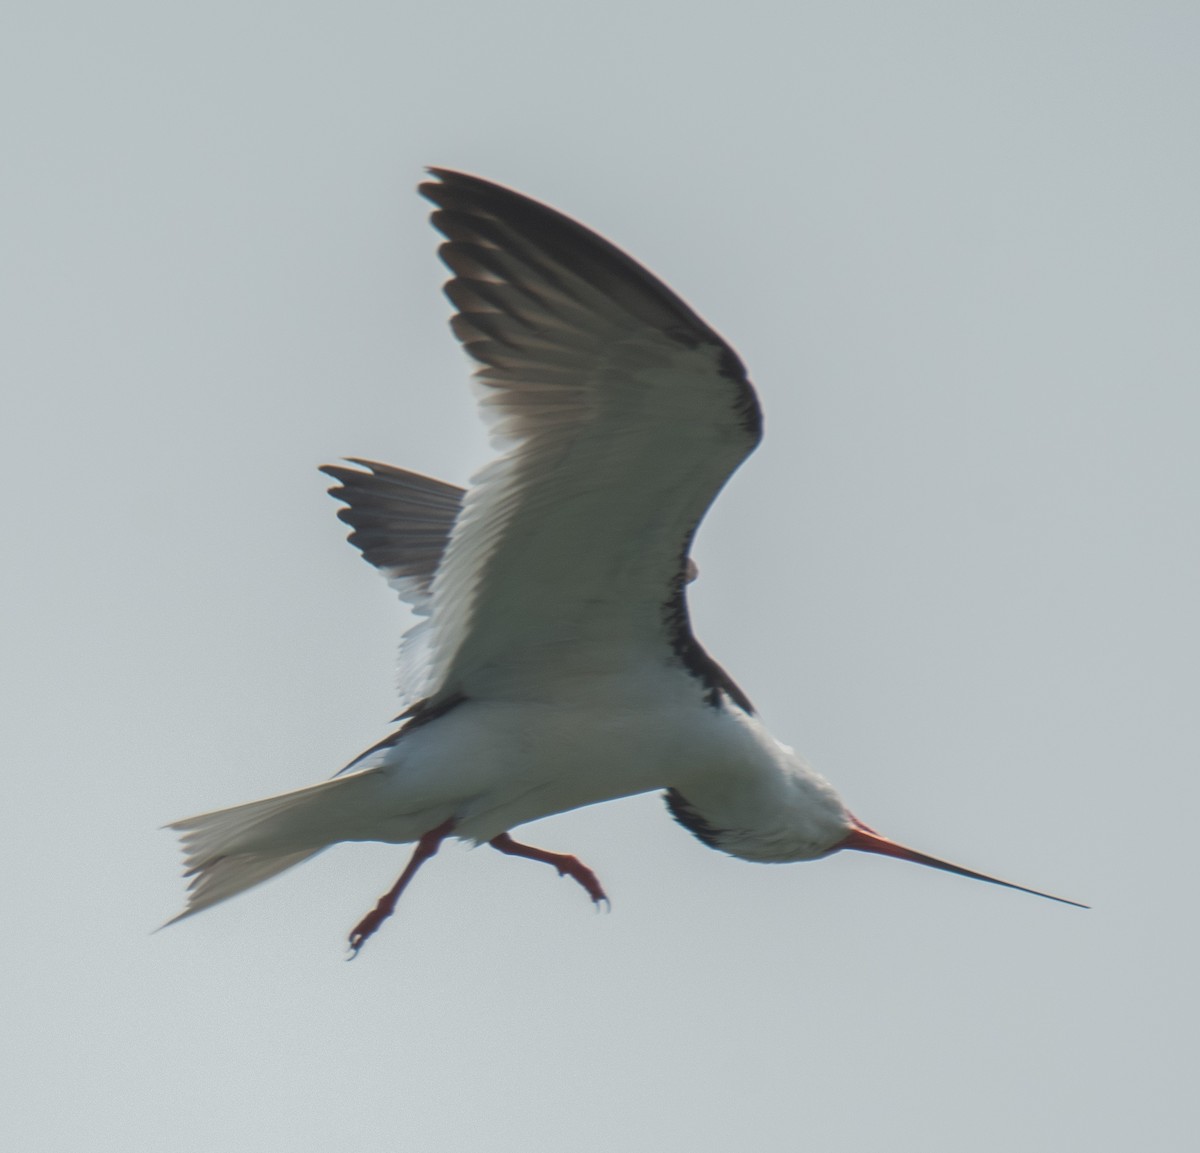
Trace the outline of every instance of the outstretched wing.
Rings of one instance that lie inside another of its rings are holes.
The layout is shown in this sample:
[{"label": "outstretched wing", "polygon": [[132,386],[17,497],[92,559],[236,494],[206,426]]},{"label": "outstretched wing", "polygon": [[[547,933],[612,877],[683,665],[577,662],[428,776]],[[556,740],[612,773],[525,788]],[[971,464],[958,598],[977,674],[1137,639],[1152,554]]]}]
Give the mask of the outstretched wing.
[{"label": "outstretched wing", "polygon": [[463,500],[466,490],[430,477],[376,462],[352,458],[347,462],[360,468],[326,465],[319,470],[339,483],[328,492],[348,506],[338,510],[338,517],[353,528],[348,539],[372,566],[378,568],[401,598],[419,612],[427,612],[429,592]]},{"label": "outstretched wing", "polygon": [[749,710],[747,699],[693,639],[685,597],[691,541],[705,510],[761,436],[761,416],[752,386],[735,352],[667,287],[610,243],[545,205],[474,177],[435,168],[421,192],[437,206],[431,221],[447,237],[439,253],[453,275],[445,290],[456,309],[452,329],[479,366],[474,375],[501,455],[472,479],[429,590],[432,619],[402,645],[401,684],[428,709],[452,698],[551,692],[573,678],[616,673],[648,661],[687,668],[714,704],[722,694]]},{"label": "outstretched wing", "polygon": [[448,697],[547,691],[572,675],[591,676],[649,660],[681,663],[700,678],[706,692],[748,703],[690,634],[684,589],[689,545],[705,509],[761,436],[761,419],[756,398],[736,353],[669,289],[611,244],[548,207],[477,178],[435,169],[439,182],[422,185],[421,192],[438,206],[432,222],[448,238],[440,253],[453,275],[445,290],[455,307],[454,332],[480,366],[475,374],[496,439],[507,450],[473,480],[430,590],[433,618],[421,644],[406,645],[403,683],[431,705]]}]

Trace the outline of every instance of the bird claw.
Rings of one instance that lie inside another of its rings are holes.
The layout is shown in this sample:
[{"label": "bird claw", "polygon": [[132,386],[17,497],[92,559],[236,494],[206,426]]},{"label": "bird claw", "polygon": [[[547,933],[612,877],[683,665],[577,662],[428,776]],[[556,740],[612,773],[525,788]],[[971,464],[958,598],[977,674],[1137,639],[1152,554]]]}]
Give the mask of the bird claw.
[{"label": "bird claw", "polygon": [[541,849],[516,842],[508,833],[500,835],[489,842],[493,848],[507,855],[518,856],[552,865],[560,876],[569,876],[582,886],[598,909],[602,906],[610,908],[611,904],[598,879],[593,871],[572,855]]},{"label": "bird claw", "polygon": [[348,946],[350,953],[346,960],[351,960],[355,959],[365,944],[391,914],[393,910],[385,907],[381,904],[358,923],[348,936]]},{"label": "bird claw", "polygon": [[452,832],[455,824],[454,818],[450,818],[421,837],[406,868],[390,891],[380,898],[375,908],[360,921],[349,934],[348,943],[350,954],[346,959],[353,960],[367,941],[393,913],[399,898],[423,862],[435,854],[442,840]]},{"label": "bird claw", "polygon": [[598,911],[611,911],[611,903],[593,871],[573,856],[564,856],[554,863],[560,876],[572,878],[585,889]]}]

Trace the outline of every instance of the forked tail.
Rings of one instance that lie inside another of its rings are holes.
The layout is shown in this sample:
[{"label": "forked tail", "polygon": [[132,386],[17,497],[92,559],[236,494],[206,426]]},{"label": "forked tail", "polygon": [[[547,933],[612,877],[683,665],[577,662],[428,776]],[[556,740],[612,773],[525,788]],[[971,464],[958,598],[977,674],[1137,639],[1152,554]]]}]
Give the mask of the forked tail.
[{"label": "forked tail", "polygon": [[351,818],[363,788],[377,774],[372,769],[280,795],[179,820],[166,826],[179,832],[185,859],[184,876],[190,878],[186,909],[166,923],[170,925],[263,882],[323,850],[329,844],[352,835],[346,823]]}]

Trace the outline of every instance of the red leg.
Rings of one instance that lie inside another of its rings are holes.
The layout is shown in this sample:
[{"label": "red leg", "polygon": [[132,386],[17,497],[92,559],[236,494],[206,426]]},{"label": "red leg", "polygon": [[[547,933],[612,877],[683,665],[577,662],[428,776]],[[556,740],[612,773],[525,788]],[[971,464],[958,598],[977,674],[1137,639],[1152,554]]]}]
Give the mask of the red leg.
[{"label": "red leg", "polygon": [[596,905],[609,905],[609,901],[593,871],[572,855],[556,853],[515,842],[507,832],[489,841],[492,847],[503,853],[546,863],[555,867],[560,876],[569,876],[578,882],[587,892]]},{"label": "red leg", "polygon": [[349,937],[350,959],[356,956],[366,942],[387,918],[391,916],[400,896],[422,864],[437,852],[441,842],[454,828],[455,822],[452,818],[423,835],[418,841],[410,861],[394,886],[378,902],[375,908],[355,926]]}]

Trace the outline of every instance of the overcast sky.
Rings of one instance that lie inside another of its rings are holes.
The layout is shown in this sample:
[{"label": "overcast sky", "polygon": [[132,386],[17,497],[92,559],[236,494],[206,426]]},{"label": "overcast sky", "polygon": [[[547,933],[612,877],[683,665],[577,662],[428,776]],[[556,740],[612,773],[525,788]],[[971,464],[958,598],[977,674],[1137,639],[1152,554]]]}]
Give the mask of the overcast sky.
[{"label": "overcast sky", "polygon": [[[1190,3],[545,3],[65,3],[13,5],[0,32],[3,370],[3,761],[7,771],[0,1006],[10,1056],[0,1126],[6,1148],[53,1151],[673,1151],[886,1149],[891,1153],[1178,1150],[1195,1134],[1196,998],[1200,337],[1200,8]],[[866,822],[916,848],[1095,905],[1090,913],[883,859],[848,854],[810,865],[759,867],[714,854],[674,824],[652,796],[543,821],[526,838],[587,860],[612,896],[611,915],[595,915],[578,887],[531,863],[452,845],[424,870],[395,917],[349,966],[344,938],[407,860],[397,846],[341,846],[237,901],[151,936],[182,904],[178,853],[165,821],[318,781],[389,731],[402,606],[348,545],[317,466],[348,454],[386,460],[462,483],[489,454],[446,317],[435,238],[414,188],[426,163],[458,167],[512,185],[577,217],[646,262],[737,347],[760,391],[768,435],[704,525],[692,602],[697,634],[748,691],[775,734],[809,756]]]}]

